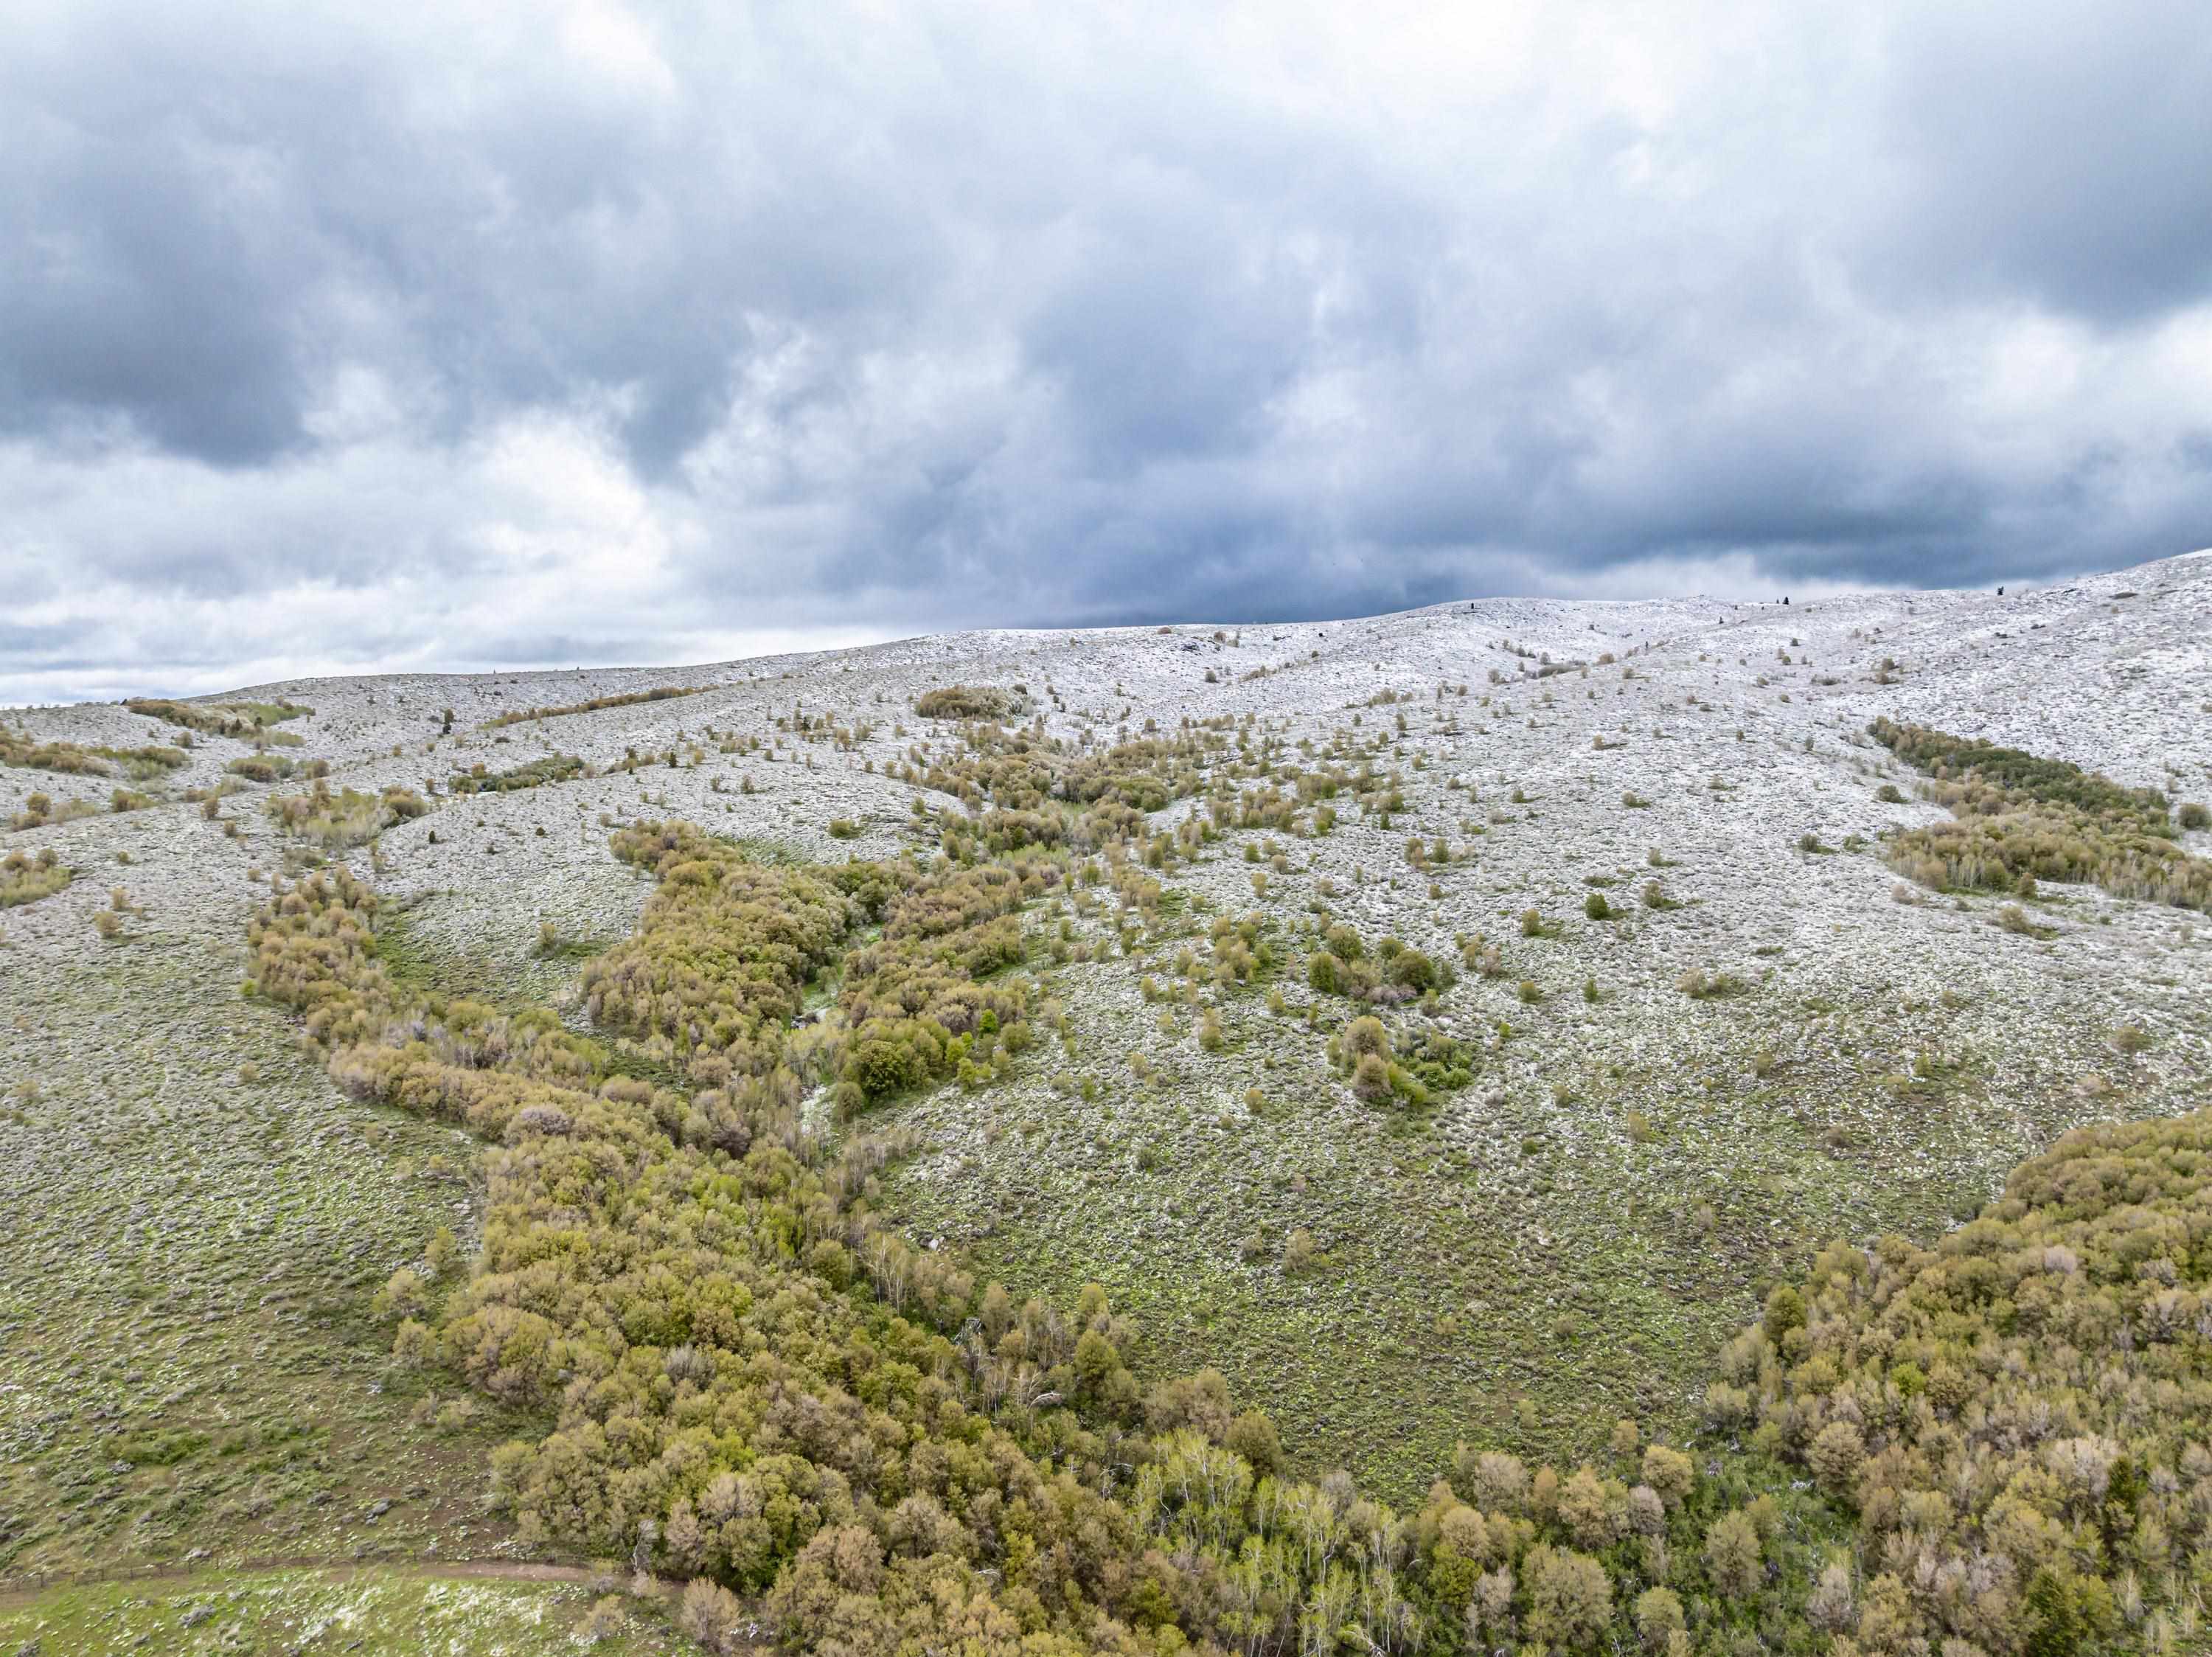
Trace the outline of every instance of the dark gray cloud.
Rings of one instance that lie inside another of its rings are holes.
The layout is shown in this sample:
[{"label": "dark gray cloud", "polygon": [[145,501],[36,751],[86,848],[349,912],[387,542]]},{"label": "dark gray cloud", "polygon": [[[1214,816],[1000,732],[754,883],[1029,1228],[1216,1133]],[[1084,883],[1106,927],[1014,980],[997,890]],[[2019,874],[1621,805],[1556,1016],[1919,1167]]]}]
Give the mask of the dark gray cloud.
[{"label": "dark gray cloud", "polygon": [[1968,583],[2136,561],[2212,539],[2212,35],[2185,0],[1767,9],[1678,0],[1627,16],[1611,8],[1190,8],[469,6],[129,7],[52,0],[20,9],[0,64],[0,577],[14,600],[0,644],[0,699],[231,682],[288,670],[679,657],[964,624],[1318,617],[1514,588],[1615,593],[1699,582]]}]

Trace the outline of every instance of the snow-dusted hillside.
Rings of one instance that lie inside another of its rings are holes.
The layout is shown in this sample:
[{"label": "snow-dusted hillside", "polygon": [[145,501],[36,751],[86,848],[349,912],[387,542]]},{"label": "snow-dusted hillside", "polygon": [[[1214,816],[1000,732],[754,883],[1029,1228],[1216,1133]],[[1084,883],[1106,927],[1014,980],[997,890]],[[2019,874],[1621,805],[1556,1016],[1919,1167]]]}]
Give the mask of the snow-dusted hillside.
[{"label": "snow-dusted hillside", "polygon": [[[416,789],[434,808],[349,853],[441,981],[546,995],[577,1020],[574,959],[542,955],[540,933],[603,946],[630,928],[648,888],[606,850],[611,824],[672,817],[817,860],[932,850],[930,813],[958,804],[899,775],[959,749],[958,727],[915,716],[920,694],[954,682],[1019,693],[1047,738],[1079,747],[1203,722],[1360,756],[1401,779],[1403,810],[1315,836],[1234,834],[1161,875],[1202,941],[1206,915],[1259,915],[1293,947],[1322,914],[1455,961],[1477,934],[1500,946],[1504,976],[1463,975],[1433,1020],[1481,1053],[1479,1079],[1411,1127],[1355,1100],[1322,1054],[1346,1007],[1320,1007],[1293,969],[1282,1005],[1216,996],[1229,1039],[1217,1051],[1194,1041],[1200,990],[1148,1001],[1142,980],[1177,978],[1174,936],[1043,971],[1073,1028],[1066,1047],[981,1096],[949,1090],[895,1111],[925,1137],[884,1199],[1014,1282],[1061,1288],[1097,1277],[1156,1330],[1160,1364],[1204,1353],[1319,1447],[1381,1471],[1435,1465],[1466,1415],[1546,1390],[1546,1417],[1686,1408],[1685,1387],[1761,1282],[1831,1234],[1937,1228],[2071,1123],[2203,1105],[2212,1067],[2212,932],[2202,917],[2079,888],[2045,888],[2028,935],[1992,923],[1997,903],[1905,889],[1881,856],[1886,832],[1946,818],[1865,728],[1884,715],[2064,758],[2185,801],[2212,798],[2212,557],[2197,556],[2027,592],[1873,594],[1808,603],[1480,601],[1329,624],[963,633],[830,653],[688,667],[319,679],[254,687],[232,698],[305,704],[283,757],[329,761],[331,788]],[[58,1191],[80,1232],[115,1167],[88,1156],[116,1105],[118,1054],[161,1055],[159,1087],[122,1089],[177,1128],[231,1109],[243,1036],[274,1016],[236,1000],[248,917],[298,855],[258,802],[306,783],[244,786],[208,814],[180,795],[220,783],[248,741],[203,736],[158,804],[8,833],[5,850],[53,850],[79,876],[60,894],[0,914],[0,1070],[40,1105],[5,1127],[9,1211]],[[34,739],[131,748],[174,736],[159,720],[96,704],[11,715]],[[453,778],[559,753],[588,774],[511,793],[456,795]],[[106,807],[114,779],[0,771],[0,818],[35,793]],[[1265,1264],[1290,1228],[1311,1229],[1334,1265],[1292,1286]],[[45,1295],[26,1264],[65,1252],[34,1231],[0,1244],[18,1305]],[[698,693],[497,725],[501,717],[669,686]],[[337,1110],[322,1081],[295,1079],[276,1114]],[[1732,974],[1742,995],[1694,1001],[1677,986],[1688,972]],[[127,907],[113,940],[94,929],[119,886]],[[1323,1330],[1345,1355],[1316,1370],[1304,1355]],[[1406,854],[1413,836],[1450,855],[1417,870]],[[1389,1437],[1346,1391],[1396,1411]]]}]

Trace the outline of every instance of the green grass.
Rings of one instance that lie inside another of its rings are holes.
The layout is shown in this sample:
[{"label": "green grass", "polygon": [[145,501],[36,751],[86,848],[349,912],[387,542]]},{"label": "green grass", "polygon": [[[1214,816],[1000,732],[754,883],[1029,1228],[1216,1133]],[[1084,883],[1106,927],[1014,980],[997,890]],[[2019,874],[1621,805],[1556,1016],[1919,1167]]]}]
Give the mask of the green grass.
[{"label": "green grass", "polygon": [[577,1633],[593,1605],[613,1588],[612,1580],[549,1581],[489,1577],[431,1566],[244,1571],[56,1588],[32,1596],[0,1594],[0,1650],[36,1650],[46,1657],[97,1657],[152,1652],[348,1653],[356,1657],[500,1657],[580,1649],[619,1657],[696,1653],[700,1648],[673,1631],[665,1600],[623,1598],[609,1636],[585,1646]]},{"label": "green grass", "polygon": [[190,1552],[325,1558],[489,1545],[506,1533],[480,1504],[489,1447],[520,1423],[480,1403],[435,1430],[414,1424],[437,1406],[387,1365],[389,1331],[368,1315],[368,1298],[396,1266],[416,1258],[436,1227],[472,1238],[474,1147],[455,1131],[348,1100],[294,1049],[282,1016],[237,999],[240,948],[182,944],[88,952],[33,1004],[15,1003],[0,1034],[0,1075],[21,1079],[0,1118],[0,1575],[174,1563]]},{"label": "green grass", "polygon": [[459,951],[435,935],[428,924],[429,907],[441,900],[434,894],[405,908],[387,905],[380,911],[376,923],[378,953],[395,983],[410,992],[444,998],[469,997],[514,1013],[545,1004],[557,991],[574,984],[585,962],[608,947],[608,941],[562,938],[550,953],[534,949],[518,963],[485,952]]},{"label": "green grass", "polygon": [[[1074,1053],[1048,1039],[1006,1087],[902,1100],[868,1120],[921,1129],[931,1151],[886,1173],[886,1209],[914,1234],[963,1249],[979,1278],[1064,1301],[1094,1279],[1149,1337],[1131,1360],[1146,1381],[1209,1364],[1224,1371],[1237,1398],[1269,1410],[1304,1472],[1343,1465],[1394,1502],[1416,1501],[1461,1439],[1578,1459],[1624,1415],[1677,1434],[1692,1420],[1716,1349],[1757,1312],[1765,1288],[1837,1237],[1934,1236],[1990,1193],[2012,1164],[2077,1121],[2157,1106],[2087,1100],[2021,1072],[2065,1078],[2100,1063],[2094,1032],[1992,1029],[1985,1009],[1903,1002],[1875,981],[1815,1010],[1777,987],[1700,1004],[1655,968],[1639,996],[1513,1002],[1510,983],[1464,979],[1442,1002],[1467,1026],[1510,1018],[1516,1034],[1487,1045],[1471,1085],[1428,1112],[1352,1104],[1302,1019],[1304,986],[1279,1018],[1248,992],[1174,1008],[1173,1035],[1134,989],[1201,933],[1166,922],[1146,956],[1058,968],[1048,984],[1075,1020]],[[1293,1228],[1313,1231],[1326,1254],[1322,1270],[1286,1279],[1277,1261]],[[1547,943],[1580,981],[1600,944],[1572,937]],[[1212,1055],[1196,1039],[1203,1005],[1218,1005],[1226,1041]],[[1060,1071],[1097,1085],[1095,1103],[1046,1085]],[[1322,996],[1325,1031],[1340,1024],[1348,1003]],[[1143,1054],[1151,1078],[1133,1075],[1129,1053]]]}]

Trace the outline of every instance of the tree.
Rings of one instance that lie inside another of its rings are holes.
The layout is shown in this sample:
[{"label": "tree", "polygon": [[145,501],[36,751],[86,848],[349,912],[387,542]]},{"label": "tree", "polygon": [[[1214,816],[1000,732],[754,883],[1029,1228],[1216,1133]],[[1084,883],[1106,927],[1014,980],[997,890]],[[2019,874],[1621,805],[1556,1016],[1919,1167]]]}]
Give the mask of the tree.
[{"label": "tree", "polygon": [[1826,1564],[1807,1602],[1807,1615],[1816,1629],[1829,1634],[1841,1634],[1852,1624],[1855,1606],[1852,1575],[1849,1560],[1838,1557]]},{"label": "tree", "polygon": [[1530,1550],[1524,1563],[1523,1575],[1528,1599],[1528,1633],[1535,1639],[1573,1648],[1594,1643],[1610,1623],[1612,1613],[1612,1587],[1601,1563],[1588,1555],[1540,1544]]},{"label": "tree", "polygon": [[678,1620],[679,1630],[711,1652],[728,1651],[744,1619],[741,1604],[728,1589],[706,1578],[696,1578],[687,1584],[679,1607]]},{"label": "tree", "polygon": [[1255,1410],[1243,1412],[1232,1422],[1224,1440],[1225,1446],[1250,1464],[1256,1476],[1271,1476],[1280,1472],[1284,1461],[1283,1447],[1273,1423],[1265,1413]]},{"label": "tree", "polygon": [[1808,1449],[1808,1459],[1823,1491],[1832,1497],[1844,1498],[1850,1494],[1865,1457],[1865,1442],[1859,1427],[1847,1421],[1837,1420],[1822,1428]]},{"label": "tree", "polygon": [[1656,1443],[1645,1448],[1641,1466],[1643,1483],[1652,1488],[1669,1508],[1678,1506],[1689,1494],[1695,1482],[1695,1468],[1692,1459],[1685,1453]]},{"label": "tree", "polygon": [[1738,1510],[1724,1515],[1715,1522],[1707,1535],[1705,1555],[1709,1573],[1722,1593],[1735,1597],[1747,1597],[1755,1593],[1763,1581],[1760,1542],[1756,1527],[1748,1515]]},{"label": "tree", "polygon": [[1561,1487],[1558,1502],[1558,1517],[1577,1544],[1592,1550],[1601,1549],[1613,1539],[1615,1530],[1613,1507],[1604,1483],[1587,1464],[1569,1477]]},{"label": "tree", "polygon": [[1685,1613],[1678,1595],[1662,1585],[1645,1589],[1634,1601],[1633,1614],[1638,1633],[1647,1649],[1660,1651],[1668,1645],[1672,1636],[1685,1630]]},{"label": "tree", "polygon": [[1763,1330],[1767,1340],[1779,1351],[1789,1331],[1804,1327],[1807,1316],[1805,1303],[1801,1294],[1789,1284],[1778,1285],[1770,1292],[1765,1304]]},{"label": "tree", "polygon": [[1370,1104],[1389,1098],[1392,1091],[1389,1064],[1376,1053],[1370,1052],[1360,1055],[1353,1071],[1352,1087],[1357,1096]]}]

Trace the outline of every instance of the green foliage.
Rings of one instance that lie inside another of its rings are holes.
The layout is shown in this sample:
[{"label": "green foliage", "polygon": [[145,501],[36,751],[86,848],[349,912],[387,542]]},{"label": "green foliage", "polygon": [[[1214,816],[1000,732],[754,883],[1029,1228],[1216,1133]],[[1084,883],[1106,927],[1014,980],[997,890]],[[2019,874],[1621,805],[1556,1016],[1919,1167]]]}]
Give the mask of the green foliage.
[{"label": "green foliage", "polygon": [[1384,937],[1370,948],[1351,925],[1334,922],[1322,931],[1324,947],[1308,956],[1306,982],[1316,990],[1382,1006],[1399,1005],[1450,987],[1455,980],[1452,968],[1424,952],[1408,947],[1395,937]]},{"label": "green foliage", "polygon": [[915,713],[927,718],[981,720],[1002,718],[1018,709],[1020,699],[997,687],[954,685],[926,691],[915,700]]},{"label": "green foliage", "polygon": [[1474,1045],[1433,1028],[1424,1028],[1409,1037],[1399,1057],[1401,1068],[1431,1093],[1456,1092],[1470,1084],[1480,1065],[1479,1051]]},{"label": "green foliage", "polygon": [[324,779],[317,778],[309,792],[302,795],[272,795],[264,801],[264,809],[287,834],[313,842],[328,850],[338,850],[363,844],[392,825],[426,814],[428,806],[418,795],[397,784],[372,795],[348,788],[333,796]]},{"label": "green foliage", "polygon": [[299,704],[241,702],[190,703],[162,698],[131,698],[123,704],[129,711],[156,719],[175,727],[209,735],[270,741],[286,746],[296,745],[301,740],[290,734],[274,731],[273,728],[287,721],[313,714],[313,709]]},{"label": "green foliage", "polygon": [[481,794],[496,794],[568,781],[585,774],[588,767],[580,757],[556,753],[541,757],[501,772],[487,772],[480,764],[466,773],[453,776],[448,785],[450,792],[458,796]]},{"label": "green foliage", "polygon": [[106,776],[119,765],[128,776],[143,780],[188,765],[191,757],[180,749],[159,745],[122,749],[100,745],[86,746],[64,740],[38,741],[24,731],[0,724],[0,765],[47,771],[57,774]]},{"label": "green foliage", "polygon": [[73,870],[60,862],[56,850],[47,846],[31,857],[19,851],[11,851],[0,860],[0,910],[35,902],[64,890],[73,880]]},{"label": "green foliage", "polygon": [[[1833,1246],[1724,1350],[1707,1404],[1717,1436],[1693,1453],[1617,1431],[1607,1466],[1534,1470],[1498,1451],[1463,1451],[1416,1514],[1400,1516],[1344,1479],[1297,1481],[1267,1423],[1236,1414],[1218,1375],[1139,1389],[1127,1363],[1141,1337],[1091,1288],[1071,1313],[977,1288],[951,1258],[916,1250],[870,1214],[869,1180],[891,1148],[861,1136],[829,1151],[799,1109],[811,1084],[899,1090],[1013,1035],[1027,992],[988,981],[1019,958],[1018,905],[1061,877],[1048,860],[771,868],[682,825],[643,825],[617,835],[617,852],[659,876],[637,935],[586,976],[595,1014],[684,1078],[682,1089],[617,1074],[610,1054],[537,1010],[514,1014],[396,992],[375,956],[374,897],[340,870],[283,892],[256,923],[255,983],[301,1014],[340,1081],[361,1095],[463,1121],[493,1142],[483,1253],[468,1283],[436,1301],[410,1276],[386,1286],[398,1355],[544,1414],[544,1427],[495,1455],[492,1486],[527,1540],[640,1560],[701,1582],[684,1613],[719,1639],[734,1594],[756,1594],[792,1648],[1172,1654],[1204,1642],[1253,1654],[1482,1648],[1826,1650],[1841,1630],[1868,1651],[2060,1649],[2114,1636],[2115,1581],[2149,1615],[2180,1607],[2212,1508],[2201,1305],[2212,1258],[2203,1241],[2212,1118],[2078,1134],[2014,1175],[2002,1199],[1934,1249]],[[1417,1097],[1413,1064],[1459,1057],[1441,1038],[1401,1041],[1372,1014],[1346,1025],[1334,1056],[1364,1093]],[[833,965],[846,1037],[801,1039],[791,1021]],[[1280,1259],[1293,1279],[1323,1262],[1311,1233],[1294,1228]],[[1844,1552],[1867,1561],[1863,1585],[1831,1569]]]},{"label": "green foliage", "polygon": [[295,770],[295,763],[286,757],[264,753],[258,753],[234,758],[226,766],[227,771],[252,782],[268,784],[289,777]]},{"label": "green foliage", "polygon": [[587,965],[581,984],[595,1020],[643,1042],[648,1061],[687,1065],[702,1082],[720,1087],[736,1077],[757,1081],[773,1075],[781,1059],[788,1026],[800,1011],[806,982],[833,961],[846,936],[863,918],[862,905],[830,880],[801,868],[759,863],[689,825],[647,824],[617,832],[612,842],[617,856],[653,871],[659,881],[636,933]]},{"label": "green foliage", "polygon": [[[485,722],[480,728],[493,729],[520,723],[629,706],[655,703],[699,694],[711,686],[660,686],[640,691],[593,698],[573,704],[508,710]],[[450,714],[445,721],[450,728]]]},{"label": "green foliage", "polygon": [[2130,789],[2073,765],[1881,718],[1869,728],[1873,735],[1934,778],[1933,796],[1953,811],[1957,820],[1903,832],[1888,842],[1891,864],[1917,883],[1938,889],[2016,891],[2024,881],[2093,882],[2113,895],[2197,910],[2212,909],[2212,861],[2191,857],[2174,842],[2166,796],[2154,789]]},{"label": "green foliage", "polygon": [[2139,832],[2170,835],[2167,798],[2155,789],[2128,789],[2073,765],[1926,728],[1878,717],[1869,728],[1870,734],[1914,767],[1942,784],[1937,796],[1957,810],[1991,814],[2032,804],[2063,807],[2098,820],[2129,822]]},{"label": "green foliage", "polygon": [[986,983],[1024,957],[1018,911],[1024,901],[1058,886],[1063,872],[1053,862],[1030,859],[969,867],[945,864],[919,876],[907,865],[890,865],[911,883],[887,899],[881,935],[847,956],[838,999],[858,1051],[890,1046],[905,1050],[906,1057],[894,1068],[877,1051],[869,1070],[893,1080],[878,1086],[848,1068],[845,1075],[872,1101],[954,1071],[975,1052],[1012,1054],[1027,1041],[1028,983],[1008,979]]}]

